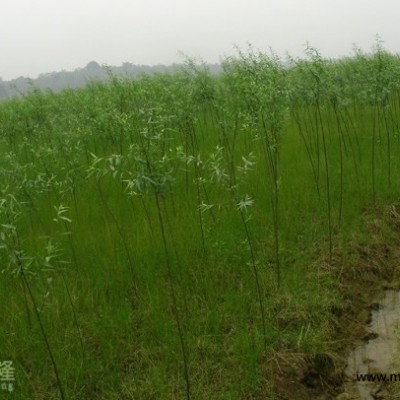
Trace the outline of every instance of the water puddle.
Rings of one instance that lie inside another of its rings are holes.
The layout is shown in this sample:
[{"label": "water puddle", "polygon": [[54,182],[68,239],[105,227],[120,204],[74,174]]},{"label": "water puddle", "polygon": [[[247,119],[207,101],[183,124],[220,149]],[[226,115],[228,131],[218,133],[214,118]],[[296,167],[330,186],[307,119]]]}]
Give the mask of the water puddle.
[{"label": "water puddle", "polygon": [[345,374],[352,389],[348,388],[346,391],[355,391],[360,400],[368,400],[385,399],[386,397],[383,387],[379,382],[357,382],[356,377],[360,374],[383,374],[400,373],[399,371],[395,371],[396,365],[393,365],[394,355],[398,352],[399,338],[400,314],[400,291],[391,290],[387,290],[384,297],[379,303],[375,310],[372,311],[371,321],[367,328],[367,334],[368,340],[362,345],[358,347],[350,354]]}]

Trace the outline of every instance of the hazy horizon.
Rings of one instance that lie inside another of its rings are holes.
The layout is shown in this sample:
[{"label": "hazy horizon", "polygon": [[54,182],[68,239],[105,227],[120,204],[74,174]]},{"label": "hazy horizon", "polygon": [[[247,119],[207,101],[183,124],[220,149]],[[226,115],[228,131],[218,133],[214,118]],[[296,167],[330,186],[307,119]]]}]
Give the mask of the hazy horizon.
[{"label": "hazy horizon", "polygon": [[333,1],[309,0],[303,1],[285,0],[281,1],[239,0],[234,3],[225,0],[215,1],[205,0],[188,3],[181,0],[140,2],[123,0],[116,0],[111,4],[102,0],[72,0],[56,3],[49,0],[40,0],[34,3],[27,0],[5,0],[4,12],[5,18],[0,27],[0,41],[3,54],[0,70],[0,79],[11,80],[21,76],[35,79],[40,74],[85,67],[91,61],[109,65],[120,65],[125,62],[150,66],[160,64],[169,65],[184,61],[182,53],[212,63],[219,63],[222,57],[235,54],[235,45],[244,49],[249,42],[256,48],[266,51],[270,48],[283,57],[287,51],[294,56],[301,56],[304,52],[306,42],[319,49],[324,56],[333,58],[350,55],[354,45],[368,52],[375,41],[375,35],[379,34],[386,49],[394,53],[400,53],[399,35],[400,31],[396,20],[400,6],[392,0],[383,0],[379,3],[356,0],[351,3],[341,0]]}]

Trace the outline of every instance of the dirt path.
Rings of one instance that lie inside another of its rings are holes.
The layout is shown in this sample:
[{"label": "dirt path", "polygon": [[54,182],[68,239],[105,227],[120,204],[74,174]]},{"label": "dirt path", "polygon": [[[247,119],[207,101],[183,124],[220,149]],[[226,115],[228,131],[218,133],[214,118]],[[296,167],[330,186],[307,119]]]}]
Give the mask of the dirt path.
[{"label": "dirt path", "polygon": [[[347,380],[344,386],[346,393],[352,393],[360,398],[360,400],[373,400],[379,398],[384,398],[389,396],[384,384],[380,381],[373,381],[363,380],[362,378],[382,379],[383,377],[389,380],[393,378],[397,379],[396,367],[394,356],[398,352],[399,338],[398,330],[400,322],[400,292],[395,290],[386,290],[383,297],[377,305],[376,310],[372,310],[371,321],[366,328],[368,340],[364,343],[353,350],[350,354],[345,372]],[[353,381],[358,376],[360,380]]]},{"label": "dirt path", "polygon": [[[343,270],[340,279],[340,289],[345,300],[343,308],[332,310],[332,333],[333,351],[329,354],[318,354],[313,357],[303,355],[277,356],[277,375],[276,384],[279,400],[390,400],[390,384],[386,383],[357,382],[357,374],[388,374],[400,374],[400,367],[395,371],[396,366],[393,362],[398,351],[400,318],[400,217],[395,206],[390,206],[369,228],[374,239],[370,244],[362,246],[356,243],[349,244],[347,251],[358,253],[357,263]],[[390,237],[386,236],[389,229]]]}]

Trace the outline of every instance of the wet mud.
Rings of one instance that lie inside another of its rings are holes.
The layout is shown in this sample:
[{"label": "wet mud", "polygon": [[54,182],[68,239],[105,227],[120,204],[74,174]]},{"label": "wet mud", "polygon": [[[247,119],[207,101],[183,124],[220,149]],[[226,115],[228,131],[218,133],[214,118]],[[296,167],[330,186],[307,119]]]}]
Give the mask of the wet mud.
[{"label": "wet mud", "polygon": [[383,298],[372,311],[370,321],[366,329],[366,333],[365,342],[352,351],[348,359],[348,364],[345,370],[346,383],[345,385],[347,393],[352,394],[352,398],[363,400],[370,400],[383,399],[387,398],[387,394],[384,381],[373,382],[360,380],[360,377],[370,373],[375,377],[385,373],[388,380],[391,374],[397,375],[398,371],[396,373],[395,356],[398,351],[399,332],[400,320],[400,291],[392,290],[386,290]]}]

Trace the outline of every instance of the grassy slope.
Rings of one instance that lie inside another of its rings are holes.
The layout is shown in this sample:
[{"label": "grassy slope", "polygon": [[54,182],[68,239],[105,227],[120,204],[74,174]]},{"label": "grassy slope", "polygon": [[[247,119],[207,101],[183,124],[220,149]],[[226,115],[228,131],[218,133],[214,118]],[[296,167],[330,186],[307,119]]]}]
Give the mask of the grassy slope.
[{"label": "grassy slope", "polygon": [[[356,236],[368,242],[368,233],[364,231],[362,212],[373,204],[390,203],[398,199],[399,191],[394,182],[399,173],[397,126],[399,108],[393,91],[389,112],[375,99],[372,104],[359,98],[341,102],[339,111],[322,91],[320,81],[310,92],[285,80],[315,76],[302,68],[288,77],[268,58],[251,56],[232,61],[222,79],[215,79],[197,69],[173,76],[164,75],[135,82],[113,81],[76,91],[66,91],[58,95],[37,93],[3,104],[0,110],[1,127],[2,239],[1,264],[5,270],[0,285],[0,312],[5,318],[0,329],[3,359],[15,360],[17,389],[9,398],[22,399],[60,398],[50,357],[37,322],[39,314],[56,362],[66,398],[143,399],[240,399],[263,388],[262,398],[273,398],[274,376],[269,364],[277,352],[324,354],[332,351],[332,311],[342,307],[337,275],[330,266],[345,268],[349,260],[339,250]],[[317,68],[319,60],[313,60],[309,69]],[[290,93],[282,96],[281,87],[289,88]],[[389,158],[392,183],[388,182]]]}]

